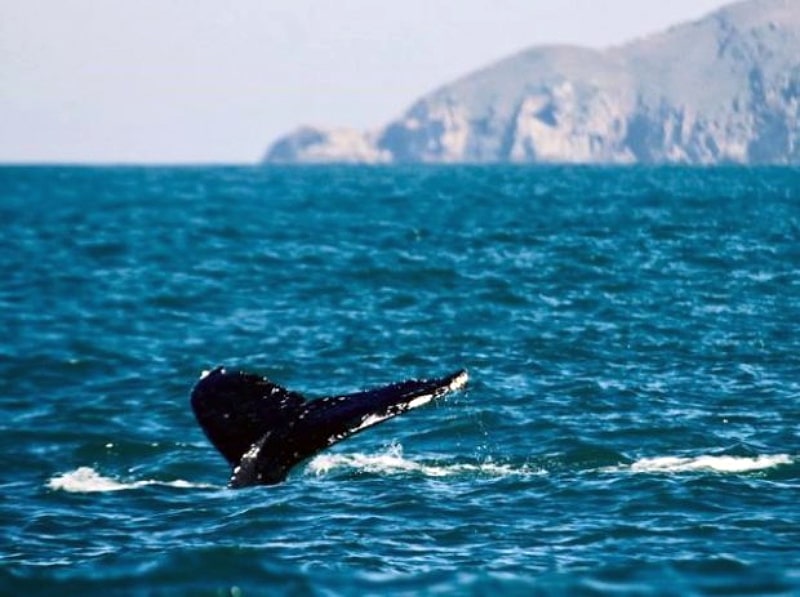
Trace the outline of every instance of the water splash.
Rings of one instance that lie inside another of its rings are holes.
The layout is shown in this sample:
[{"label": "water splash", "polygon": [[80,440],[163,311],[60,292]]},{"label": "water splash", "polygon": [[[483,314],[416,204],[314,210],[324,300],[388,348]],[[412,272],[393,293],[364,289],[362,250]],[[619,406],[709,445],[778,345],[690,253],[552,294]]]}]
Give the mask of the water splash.
[{"label": "water splash", "polygon": [[603,468],[601,472],[618,472],[627,471],[637,473],[669,473],[692,472],[743,473],[763,470],[782,465],[792,464],[794,461],[792,457],[786,454],[777,454],[775,455],[761,455],[753,457],[701,455],[694,457],[674,457],[670,456],[649,458],[642,458],[629,465],[622,465]]},{"label": "water splash", "polygon": [[87,493],[110,492],[135,489],[147,486],[157,486],[179,488],[213,488],[214,486],[206,484],[194,483],[183,480],[168,481],[144,480],[126,482],[102,475],[90,467],[80,467],[75,470],[55,476],[48,481],[47,487],[51,489],[75,493]]},{"label": "water splash", "polygon": [[478,464],[464,463],[436,464],[421,462],[405,458],[401,445],[391,445],[384,453],[368,454],[359,453],[345,454],[323,454],[316,457],[308,463],[307,470],[318,476],[327,474],[335,469],[346,469],[369,473],[387,475],[418,474],[430,477],[445,477],[469,474],[493,477],[529,476],[546,474],[546,471],[525,466],[518,467],[486,461]]}]

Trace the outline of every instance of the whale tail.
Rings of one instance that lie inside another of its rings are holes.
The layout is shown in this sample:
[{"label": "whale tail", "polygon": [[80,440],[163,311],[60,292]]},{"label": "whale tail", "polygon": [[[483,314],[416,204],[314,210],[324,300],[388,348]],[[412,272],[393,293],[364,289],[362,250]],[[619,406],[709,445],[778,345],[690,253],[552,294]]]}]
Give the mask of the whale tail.
[{"label": "whale tail", "polygon": [[333,444],[365,429],[465,386],[469,375],[463,370],[438,379],[410,380],[356,393],[307,400],[300,394],[288,390],[259,375],[229,370],[220,367],[202,376],[191,393],[191,404],[198,422],[208,438],[234,469],[229,483],[231,487],[278,483],[284,480],[291,467]]}]

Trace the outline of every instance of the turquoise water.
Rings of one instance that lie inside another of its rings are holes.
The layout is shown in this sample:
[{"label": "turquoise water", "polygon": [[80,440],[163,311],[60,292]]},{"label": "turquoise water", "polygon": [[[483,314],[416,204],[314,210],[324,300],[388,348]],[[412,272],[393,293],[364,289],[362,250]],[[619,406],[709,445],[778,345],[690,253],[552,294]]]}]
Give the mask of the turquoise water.
[{"label": "turquoise water", "polygon": [[[8,168],[0,169],[0,308],[0,450],[3,456],[0,509],[0,594],[167,594],[301,595],[440,594],[799,594],[800,577],[800,169],[402,168]],[[187,398],[201,371],[218,364],[255,371],[311,397],[469,369],[470,389],[355,436],[293,470],[287,484],[234,491],[226,489],[227,466],[196,425]]]}]

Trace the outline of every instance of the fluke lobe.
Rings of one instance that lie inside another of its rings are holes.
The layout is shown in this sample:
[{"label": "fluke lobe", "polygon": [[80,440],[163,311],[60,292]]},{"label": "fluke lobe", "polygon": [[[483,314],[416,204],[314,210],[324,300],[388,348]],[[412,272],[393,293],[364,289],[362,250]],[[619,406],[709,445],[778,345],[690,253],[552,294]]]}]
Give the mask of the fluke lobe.
[{"label": "fluke lobe", "polygon": [[293,466],[331,445],[365,429],[454,391],[463,389],[469,377],[465,369],[438,379],[410,380],[356,393],[306,400],[301,394],[287,390],[258,375],[219,367],[202,375],[191,394],[191,404],[197,420],[211,442],[222,454],[233,469],[229,484],[232,489],[261,484],[267,485],[281,483]]}]

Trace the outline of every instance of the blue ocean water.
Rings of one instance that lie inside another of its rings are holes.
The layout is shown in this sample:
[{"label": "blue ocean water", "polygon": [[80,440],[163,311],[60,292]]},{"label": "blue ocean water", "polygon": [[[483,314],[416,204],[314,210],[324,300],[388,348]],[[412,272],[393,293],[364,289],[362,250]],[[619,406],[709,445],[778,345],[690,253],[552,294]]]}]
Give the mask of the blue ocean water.
[{"label": "blue ocean water", "polygon": [[[495,167],[121,168],[0,168],[0,322],[0,447],[4,462],[0,476],[0,594],[414,595],[419,594],[800,594],[800,169]],[[356,435],[295,469],[285,485],[227,490],[228,468],[194,421],[187,398],[201,371],[218,364],[257,372],[310,397],[351,391],[412,377],[438,376],[464,366],[471,373],[470,389]]]}]

